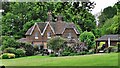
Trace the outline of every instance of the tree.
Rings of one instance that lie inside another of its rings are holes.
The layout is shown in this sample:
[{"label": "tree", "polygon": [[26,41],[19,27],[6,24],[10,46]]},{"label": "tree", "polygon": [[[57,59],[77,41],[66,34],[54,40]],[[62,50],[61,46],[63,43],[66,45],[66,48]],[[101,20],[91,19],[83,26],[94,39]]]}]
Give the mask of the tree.
[{"label": "tree", "polygon": [[106,20],[114,17],[114,15],[118,14],[117,13],[117,11],[116,7],[107,6],[109,7],[105,8],[99,17],[99,26],[102,26]]},{"label": "tree", "polygon": [[92,31],[95,36],[95,38],[97,38],[101,37],[102,33],[101,29],[99,28],[97,28],[93,30]]},{"label": "tree", "polygon": [[120,31],[119,25],[120,27],[120,20],[119,22],[120,16],[119,15],[115,15],[113,18],[109,19],[106,21],[105,22],[105,23],[101,29],[102,29],[102,33],[103,35],[108,34],[120,34],[119,29]]},{"label": "tree", "polygon": [[[39,22],[43,22],[47,20],[47,14],[48,10],[51,10],[52,12],[52,17],[53,21],[57,21],[56,20],[57,15],[61,15],[64,16],[64,21],[71,22],[73,22],[80,26],[80,27],[82,30],[82,31],[86,30],[90,31],[95,28],[95,19],[93,15],[89,12],[89,9],[92,9],[94,5],[94,2],[86,2],[82,3],[78,2],[72,2],[74,3],[70,2],[21,2],[23,3],[16,2],[12,2],[8,3],[4,3],[2,4],[6,6],[3,6],[3,10],[6,12],[3,12],[2,27],[3,25],[2,30],[2,35],[11,36],[18,36],[23,37],[26,31],[27,30],[29,29],[33,23],[30,21],[35,21],[39,19]],[[31,23],[31,25],[27,26],[28,24],[25,23],[28,23],[28,21],[30,25]],[[82,22],[82,25],[84,25],[84,27],[81,26],[81,23]],[[82,21],[81,22],[80,22],[77,21],[80,20]],[[83,6],[78,6],[81,4]]]},{"label": "tree", "polygon": [[52,49],[54,52],[58,52],[59,50],[64,48],[66,46],[65,41],[66,43],[65,39],[64,39],[60,37],[53,37],[55,38],[51,38],[47,43],[48,48]]},{"label": "tree", "polygon": [[93,33],[92,32],[88,32],[87,31],[83,32],[80,36],[80,41],[86,43],[86,44],[88,47],[88,49],[90,49],[94,47],[95,45],[95,37]]},{"label": "tree", "polygon": [[17,48],[19,47],[18,42],[16,42],[16,41],[13,37],[9,37],[5,36],[6,37],[2,37],[2,45],[1,49],[2,51],[6,48],[10,47]]}]

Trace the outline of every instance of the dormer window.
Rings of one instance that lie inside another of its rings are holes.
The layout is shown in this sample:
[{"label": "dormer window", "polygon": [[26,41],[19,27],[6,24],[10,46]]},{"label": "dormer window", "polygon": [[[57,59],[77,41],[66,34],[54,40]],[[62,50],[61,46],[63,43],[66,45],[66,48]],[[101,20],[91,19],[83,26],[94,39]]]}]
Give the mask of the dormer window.
[{"label": "dormer window", "polygon": [[38,39],[38,32],[36,32],[35,35],[35,39]]},{"label": "dormer window", "polygon": [[48,39],[49,38],[51,38],[51,33],[49,31],[47,34]]},{"label": "dormer window", "polygon": [[68,33],[68,38],[71,39],[71,33]]}]

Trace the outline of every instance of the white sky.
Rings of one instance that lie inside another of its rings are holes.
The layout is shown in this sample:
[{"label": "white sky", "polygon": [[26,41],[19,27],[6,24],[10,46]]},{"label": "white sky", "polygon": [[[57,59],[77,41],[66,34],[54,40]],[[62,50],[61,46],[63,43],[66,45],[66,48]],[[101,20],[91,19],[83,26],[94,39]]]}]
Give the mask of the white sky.
[{"label": "white sky", "polygon": [[109,6],[113,6],[116,2],[117,3],[118,0],[91,0],[89,1],[94,1],[96,4],[95,8],[92,10],[92,14],[95,14],[101,11],[101,8],[103,10],[105,8]]}]

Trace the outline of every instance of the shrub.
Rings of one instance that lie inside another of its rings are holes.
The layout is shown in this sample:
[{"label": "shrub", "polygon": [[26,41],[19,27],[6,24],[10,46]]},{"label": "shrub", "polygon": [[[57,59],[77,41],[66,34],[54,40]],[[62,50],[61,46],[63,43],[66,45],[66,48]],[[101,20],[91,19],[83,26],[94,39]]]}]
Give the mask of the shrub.
[{"label": "shrub", "polygon": [[104,51],[106,53],[114,52],[118,52],[118,47],[116,46],[110,46],[112,47],[105,48]]},{"label": "shrub", "polygon": [[88,53],[84,51],[83,51],[78,54],[80,55],[84,55]]},{"label": "shrub", "polygon": [[113,47],[109,47],[110,52],[118,52],[118,47],[116,46],[111,46]]},{"label": "shrub", "polygon": [[118,52],[120,52],[120,41],[118,44]]},{"label": "shrub", "polygon": [[1,55],[2,59],[8,59],[15,58],[15,54],[9,53],[5,53]]},{"label": "shrub", "polygon": [[26,56],[30,56],[34,55],[34,46],[33,48],[32,44],[26,43],[21,43],[18,45],[24,48],[26,52],[25,53]]},{"label": "shrub", "polygon": [[9,59],[9,58],[8,54],[4,53],[1,57],[3,58],[1,59]]},{"label": "shrub", "polygon": [[48,55],[51,57],[57,57],[59,55],[53,54]]},{"label": "shrub", "polygon": [[66,56],[70,55],[70,52],[64,52],[63,51],[62,56]]},{"label": "shrub", "polygon": [[70,53],[69,56],[73,56],[77,55],[77,53]]},{"label": "shrub", "polygon": [[7,48],[9,47],[18,48],[19,44],[18,46],[18,42],[16,42],[16,41],[13,37],[3,36],[2,39],[2,45],[1,49],[2,51]]},{"label": "shrub", "polygon": [[2,59],[2,55],[0,55],[0,59]]},{"label": "shrub", "polygon": [[16,56],[17,57],[21,57],[25,56],[25,50],[23,49],[16,49],[16,54],[15,52]]},{"label": "shrub", "polygon": [[81,43],[82,42],[87,43],[85,44],[89,47],[87,48],[90,49],[94,47],[95,45],[95,37],[93,33],[92,32],[88,32],[87,31],[83,32],[80,36]]},{"label": "shrub", "polygon": [[51,38],[47,43],[47,46],[55,52],[57,53],[59,50],[64,48],[66,44],[65,45],[66,40],[61,37],[53,37],[55,38]]},{"label": "shrub", "polygon": [[7,53],[15,53],[15,48],[10,47],[3,50],[5,51],[2,52]]},{"label": "shrub", "polygon": [[33,46],[35,51],[39,51],[39,49],[38,45],[35,45]]},{"label": "shrub", "polygon": [[110,52],[109,51],[108,48],[105,48],[104,51],[106,53]]}]

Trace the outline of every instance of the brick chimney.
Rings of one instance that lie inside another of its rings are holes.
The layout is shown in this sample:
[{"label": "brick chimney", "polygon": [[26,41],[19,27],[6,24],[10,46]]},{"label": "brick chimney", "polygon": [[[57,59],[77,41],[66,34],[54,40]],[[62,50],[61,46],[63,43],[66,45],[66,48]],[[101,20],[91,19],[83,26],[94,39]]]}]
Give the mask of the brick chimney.
[{"label": "brick chimney", "polygon": [[52,21],[52,13],[50,9],[48,12],[48,16],[47,21],[50,22]]}]

